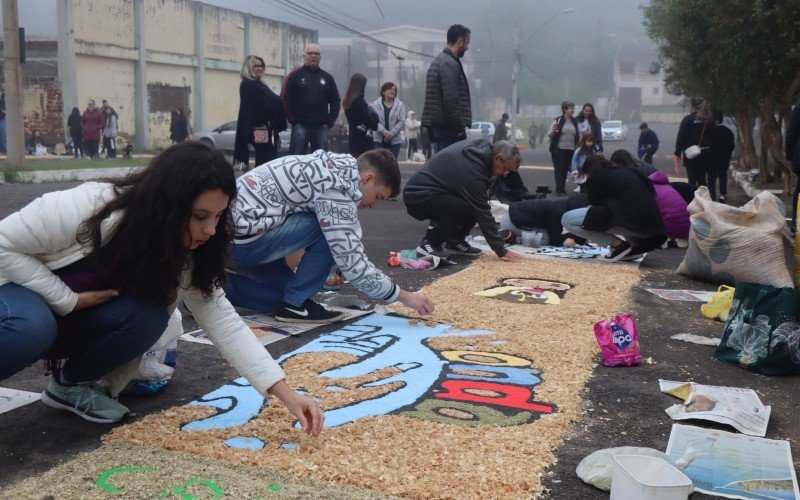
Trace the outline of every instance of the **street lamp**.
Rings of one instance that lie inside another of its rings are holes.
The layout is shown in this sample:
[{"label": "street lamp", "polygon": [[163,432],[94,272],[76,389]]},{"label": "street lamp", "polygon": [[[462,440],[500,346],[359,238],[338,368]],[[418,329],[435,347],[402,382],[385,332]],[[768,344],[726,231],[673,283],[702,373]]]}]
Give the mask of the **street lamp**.
[{"label": "street lamp", "polygon": [[[539,31],[555,18],[559,16],[574,13],[577,9],[569,7],[552,15],[539,26],[531,32],[529,36],[521,43],[519,41],[519,32],[515,36],[515,59],[512,74],[512,97],[510,119],[514,123],[515,116],[518,105],[518,77],[521,65],[521,59],[520,46],[526,43]],[[512,126],[512,134],[514,133]]]},{"label": "street lamp", "polygon": [[398,70],[399,90],[399,94],[403,95],[403,83],[402,66],[402,62],[406,59],[403,57],[390,50],[391,54],[398,60]]}]

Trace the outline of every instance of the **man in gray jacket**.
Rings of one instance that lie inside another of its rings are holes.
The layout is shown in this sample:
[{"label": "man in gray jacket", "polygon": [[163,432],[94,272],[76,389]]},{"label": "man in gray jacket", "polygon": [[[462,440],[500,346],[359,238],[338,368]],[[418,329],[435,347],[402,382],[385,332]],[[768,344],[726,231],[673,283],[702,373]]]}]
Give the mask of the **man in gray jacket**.
[{"label": "man in gray jacket", "polygon": [[[275,314],[275,318],[283,322],[330,323],[343,319],[343,314],[328,310],[310,299],[318,292],[333,266],[337,265],[347,280],[363,293],[390,303],[398,300],[423,315],[433,311],[434,305],[427,297],[401,289],[368,260],[361,240],[362,232],[358,217],[358,208],[372,208],[379,201],[399,194],[401,178],[397,161],[389,150],[380,149],[364,153],[357,160],[350,155],[329,153],[319,149],[310,155],[283,157],[264,164],[241,176],[237,181],[237,195],[231,209],[234,226],[234,263],[228,275],[227,296],[233,305]],[[286,264],[285,256],[306,250],[295,272]]]},{"label": "man in gray jacket", "polygon": [[487,242],[499,257],[509,260],[522,259],[519,255],[506,249],[489,206],[488,191],[492,179],[505,176],[510,172],[518,169],[521,161],[519,149],[507,141],[499,141],[491,145],[486,141],[480,139],[472,141],[463,141],[446,148],[427,162],[408,182],[403,192],[403,198],[409,214],[419,220],[431,220],[430,226],[416,252],[423,254],[444,257],[452,253],[478,257],[482,252],[465,241],[466,237],[477,222]]},{"label": "man in gray jacket", "polygon": [[450,27],[447,32],[447,45],[431,64],[426,77],[426,92],[421,125],[429,129],[435,153],[456,142],[466,139],[466,129],[471,126],[471,103],[468,81],[460,61],[468,49],[470,41],[470,29],[457,24]]}]

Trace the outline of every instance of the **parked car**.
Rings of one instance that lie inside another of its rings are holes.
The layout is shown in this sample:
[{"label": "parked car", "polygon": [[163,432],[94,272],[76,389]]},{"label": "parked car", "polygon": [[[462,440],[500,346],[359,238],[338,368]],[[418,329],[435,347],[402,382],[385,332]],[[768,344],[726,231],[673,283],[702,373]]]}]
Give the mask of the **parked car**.
[{"label": "parked car", "polygon": [[607,121],[602,123],[602,137],[604,141],[625,141],[627,138],[627,134],[628,130],[626,125],[621,121],[615,120]]},{"label": "parked car", "polygon": [[[237,120],[233,120],[225,123],[209,131],[198,132],[191,137],[192,140],[198,140],[229,154],[233,153],[235,146],[235,138],[236,134]],[[279,133],[280,143],[278,150],[279,157],[288,154],[291,132],[291,125],[288,129]],[[251,145],[249,148],[252,156],[253,151]]]},{"label": "parked car", "polygon": [[495,132],[495,127],[494,123],[482,121],[480,122],[473,122],[470,128],[468,129],[466,134],[467,140],[481,139],[485,139],[491,142]]}]

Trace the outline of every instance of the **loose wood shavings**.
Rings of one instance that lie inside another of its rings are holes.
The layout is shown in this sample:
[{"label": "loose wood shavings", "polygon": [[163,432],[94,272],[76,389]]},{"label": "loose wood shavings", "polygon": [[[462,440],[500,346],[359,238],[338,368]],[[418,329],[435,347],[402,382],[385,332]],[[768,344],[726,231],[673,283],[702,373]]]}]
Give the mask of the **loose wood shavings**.
[{"label": "loose wood shavings", "polygon": [[[436,312],[423,321],[447,323],[461,330],[486,329],[492,334],[468,337],[438,337],[429,339],[430,346],[437,351],[452,350],[500,353],[526,358],[544,381],[535,387],[535,401],[557,406],[557,411],[524,425],[470,427],[392,415],[366,418],[339,427],[326,429],[321,437],[313,440],[290,426],[293,417],[278,403],[271,403],[245,425],[231,429],[208,431],[180,431],[180,425],[216,411],[207,407],[183,407],[147,417],[131,425],[115,429],[106,439],[153,445],[163,448],[292,473],[326,481],[374,489],[390,495],[431,498],[528,497],[542,494],[541,474],[556,461],[553,454],[580,415],[581,393],[592,372],[598,347],[593,335],[593,324],[622,311],[626,296],[640,277],[636,268],[569,261],[564,262],[531,260],[513,263],[485,257],[474,262],[468,269],[440,280],[421,291],[436,303]],[[355,361],[355,357],[344,353],[300,354],[283,364],[290,383],[318,399],[324,409],[329,410],[384,394],[397,386],[363,387],[367,383],[391,375],[396,368],[390,367],[363,377],[335,381],[334,385],[348,389],[338,393],[326,389],[332,382],[318,374]],[[499,284],[505,278],[538,278],[569,283],[575,285],[557,306],[534,307],[475,296],[473,292]],[[266,443],[259,451],[227,448],[223,440],[237,436],[254,436]],[[398,305],[393,309],[410,317],[415,315],[408,309]],[[287,450],[280,445],[287,442],[298,443],[297,449]],[[480,365],[461,374],[481,375]],[[450,416],[458,417],[458,408],[450,410]]]}]

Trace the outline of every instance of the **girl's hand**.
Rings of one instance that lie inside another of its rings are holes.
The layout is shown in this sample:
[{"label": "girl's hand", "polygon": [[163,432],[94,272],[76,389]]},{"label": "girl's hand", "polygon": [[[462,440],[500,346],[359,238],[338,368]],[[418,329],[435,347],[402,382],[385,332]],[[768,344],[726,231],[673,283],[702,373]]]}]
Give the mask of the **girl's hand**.
[{"label": "girl's hand", "polygon": [[270,394],[275,396],[281,400],[289,411],[297,418],[303,431],[312,436],[316,437],[321,433],[324,421],[324,415],[317,402],[309,397],[299,394],[289,387],[284,379],[275,383],[268,391]]},{"label": "girl's hand", "polygon": [[76,311],[96,306],[104,303],[119,295],[119,291],[111,289],[109,290],[82,292],[78,294],[78,300],[73,310]]}]

